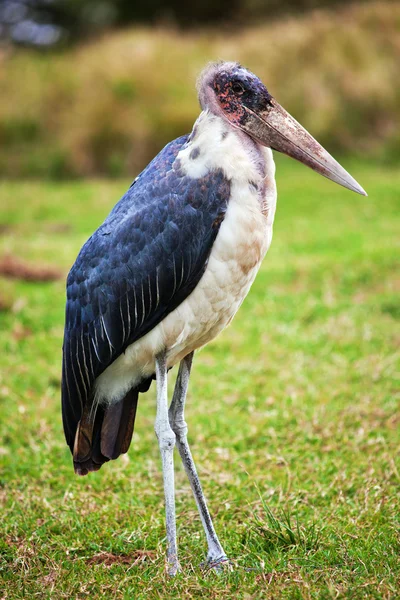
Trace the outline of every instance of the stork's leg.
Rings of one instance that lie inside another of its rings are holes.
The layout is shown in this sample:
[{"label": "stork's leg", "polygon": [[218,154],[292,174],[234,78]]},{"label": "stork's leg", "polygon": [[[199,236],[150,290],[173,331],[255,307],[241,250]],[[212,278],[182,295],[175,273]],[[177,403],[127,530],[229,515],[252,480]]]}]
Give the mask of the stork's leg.
[{"label": "stork's leg", "polygon": [[164,485],[166,520],[167,546],[167,569],[169,575],[175,575],[180,568],[177,552],[175,505],[174,476],[173,454],[175,443],[175,434],[171,428],[168,415],[167,380],[167,375],[166,354],[164,352],[156,357],[157,406],[157,411],[155,425],[155,431],[158,439],[161,455]]},{"label": "stork's leg", "polygon": [[169,418],[172,429],[176,436],[176,443],[186,472],[193,492],[207,539],[208,549],[207,561],[210,565],[215,566],[227,560],[227,557],[217,537],[202,489],[195,465],[191,453],[187,439],[187,425],[184,419],[184,409],[190,373],[193,357],[193,351],[181,361],[175,387],[173,397],[169,411]]}]

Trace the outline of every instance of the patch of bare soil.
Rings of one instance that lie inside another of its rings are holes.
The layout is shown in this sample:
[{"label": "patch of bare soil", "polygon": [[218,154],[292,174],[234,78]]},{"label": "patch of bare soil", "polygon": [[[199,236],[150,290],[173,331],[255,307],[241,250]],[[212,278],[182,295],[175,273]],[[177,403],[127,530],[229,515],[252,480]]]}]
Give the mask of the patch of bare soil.
[{"label": "patch of bare soil", "polygon": [[101,564],[107,567],[111,567],[115,564],[126,564],[133,566],[155,558],[156,553],[153,551],[137,550],[132,553],[124,555],[115,554],[107,552],[102,552],[87,559],[86,563],[90,565]]},{"label": "patch of bare soil", "polygon": [[58,280],[64,276],[61,270],[53,266],[39,264],[33,265],[22,260],[14,256],[8,254],[0,258],[0,275],[10,278],[34,282],[42,282]]}]

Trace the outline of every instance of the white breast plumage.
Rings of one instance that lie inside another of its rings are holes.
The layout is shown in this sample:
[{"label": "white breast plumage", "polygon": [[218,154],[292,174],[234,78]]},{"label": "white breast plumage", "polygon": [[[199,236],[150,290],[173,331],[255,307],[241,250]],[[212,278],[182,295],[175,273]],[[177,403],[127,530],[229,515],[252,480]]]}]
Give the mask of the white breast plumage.
[{"label": "white breast plumage", "polygon": [[203,176],[211,169],[222,169],[231,183],[231,195],[225,217],[213,246],[205,272],[195,289],[184,301],[150,332],[134,343],[97,378],[95,386],[96,400],[114,402],[122,398],[129,389],[144,376],[150,376],[154,371],[154,357],[163,348],[168,348],[168,366],[174,365],[190,352],[204,345],[215,337],[229,324],[248,292],[271,241],[276,202],[275,169],[271,149],[260,149],[254,157],[254,147],[247,148],[232,129],[227,127],[222,119],[203,112],[196,123],[189,143],[178,155],[180,166],[190,176],[196,178]]}]

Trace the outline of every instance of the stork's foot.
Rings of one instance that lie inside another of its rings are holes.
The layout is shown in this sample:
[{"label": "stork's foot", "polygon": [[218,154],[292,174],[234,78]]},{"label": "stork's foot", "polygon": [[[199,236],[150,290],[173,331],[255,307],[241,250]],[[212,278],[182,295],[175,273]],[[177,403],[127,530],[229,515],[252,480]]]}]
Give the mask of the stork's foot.
[{"label": "stork's foot", "polygon": [[178,559],[177,556],[173,556],[175,557],[168,557],[167,562],[167,574],[172,577],[176,576],[178,574],[177,573],[181,572],[181,567]]},{"label": "stork's foot", "polygon": [[219,574],[224,572],[233,570],[233,564],[226,555],[222,555],[217,557],[208,557],[206,561],[201,565],[204,569],[211,570]]}]

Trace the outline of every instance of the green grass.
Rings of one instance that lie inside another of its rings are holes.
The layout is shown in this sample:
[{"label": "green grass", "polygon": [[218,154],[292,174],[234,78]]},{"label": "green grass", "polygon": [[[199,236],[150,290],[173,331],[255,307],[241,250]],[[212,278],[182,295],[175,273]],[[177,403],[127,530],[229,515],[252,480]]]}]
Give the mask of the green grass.
[{"label": "green grass", "polygon": [[[230,328],[195,357],[187,410],[190,441],[220,539],[236,567],[219,576],[200,568],[207,548],[184,471],[177,462],[177,520],[182,573],[170,581],[164,571],[165,532],[160,462],[153,427],[155,411],[154,390],[141,398],[134,438],[128,455],[86,478],[76,478],[63,437],[59,407],[61,350],[64,309],[64,281],[36,284],[1,279],[0,472],[1,523],[0,528],[0,595],[4,598],[266,598],[396,598],[399,590],[399,400],[397,383],[399,336],[399,171],[354,162],[350,170],[370,194],[367,199],[348,192],[286,158],[278,161],[278,207],[273,244],[249,295]],[[0,183],[2,233],[0,250],[33,262],[55,265],[67,271],[81,245],[127,187],[128,181],[72,183]]]}]

